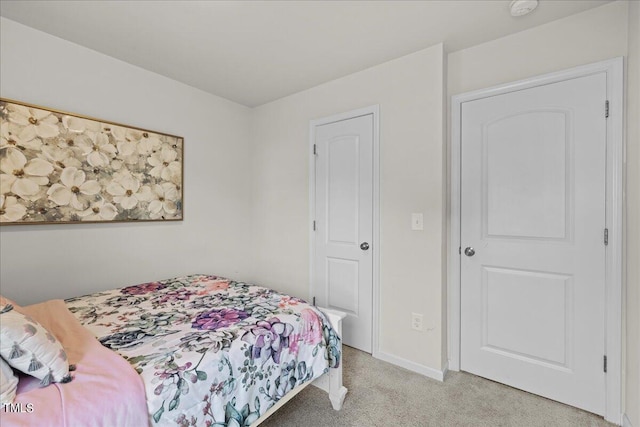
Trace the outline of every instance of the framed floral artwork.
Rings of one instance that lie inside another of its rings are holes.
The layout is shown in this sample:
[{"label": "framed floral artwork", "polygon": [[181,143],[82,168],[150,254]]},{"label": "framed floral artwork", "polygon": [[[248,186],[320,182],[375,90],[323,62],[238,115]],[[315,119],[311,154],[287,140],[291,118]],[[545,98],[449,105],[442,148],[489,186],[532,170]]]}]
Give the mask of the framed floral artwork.
[{"label": "framed floral artwork", "polygon": [[147,130],[0,98],[0,225],[142,221],[174,221],[183,219],[183,174],[184,142],[182,137]]}]

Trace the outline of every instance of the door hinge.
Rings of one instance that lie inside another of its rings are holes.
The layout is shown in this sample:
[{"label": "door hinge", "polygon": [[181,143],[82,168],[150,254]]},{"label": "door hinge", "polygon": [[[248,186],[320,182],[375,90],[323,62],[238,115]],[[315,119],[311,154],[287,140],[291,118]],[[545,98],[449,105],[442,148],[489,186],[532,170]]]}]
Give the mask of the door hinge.
[{"label": "door hinge", "polygon": [[609,233],[608,228],[605,228],[604,231],[604,242],[605,246],[608,245],[609,237]]},{"label": "door hinge", "polygon": [[314,219],[313,224],[313,231],[316,231],[316,222]]},{"label": "door hinge", "polygon": [[605,354],[603,357],[603,369],[606,374],[607,371],[607,357]]},{"label": "door hinge", "polygon": [[459,254],[461,254],[461,247],[459,247]]},{"label": "door hinge", "polygon": [[605,118],[608,118],[609,116],[609,101],[607,101],[609,100],[605,101]]},{"label": "door hinge", "polygon": [[316,155],[317,155],[317,147],[315,143],[313,146],[313,154]]},{"label": "door hinge", "polygon": [[316,297],[314,297],[316,296],[312,297],[312,305],[315,306],[316,306]]}]

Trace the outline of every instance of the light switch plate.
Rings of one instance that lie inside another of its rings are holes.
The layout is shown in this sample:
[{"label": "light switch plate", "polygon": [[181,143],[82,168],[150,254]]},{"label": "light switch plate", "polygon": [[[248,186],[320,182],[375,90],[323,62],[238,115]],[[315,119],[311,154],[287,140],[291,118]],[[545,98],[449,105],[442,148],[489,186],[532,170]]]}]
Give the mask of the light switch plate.
[{"label": "light switch plate", "polygon": [[411,220],[412,231],[413,230],[423,230],[423,214],[421,213],[412,213]]}]

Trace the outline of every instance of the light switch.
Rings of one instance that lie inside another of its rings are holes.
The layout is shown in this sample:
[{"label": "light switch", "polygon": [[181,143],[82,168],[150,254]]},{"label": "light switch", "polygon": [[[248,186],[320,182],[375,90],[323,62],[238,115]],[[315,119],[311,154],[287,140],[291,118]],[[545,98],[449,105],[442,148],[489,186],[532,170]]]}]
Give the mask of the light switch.
[{"label": "light switch", "polygon": [[412,230],[423,230],[423,214],[421,213],[412,213],[411,220]]}]

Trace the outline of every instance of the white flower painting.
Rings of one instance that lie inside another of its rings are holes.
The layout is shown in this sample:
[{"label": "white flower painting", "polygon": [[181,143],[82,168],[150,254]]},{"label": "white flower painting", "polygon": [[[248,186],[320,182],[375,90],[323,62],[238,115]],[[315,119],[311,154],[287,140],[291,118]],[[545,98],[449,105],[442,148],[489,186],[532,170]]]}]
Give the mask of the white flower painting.
[{"label": "white flower painting", "polygon": [[0,99],[0,225],[39,223],[72,223],[120,221],[183,220],[183,138],[100,121],[7,100]]}]

